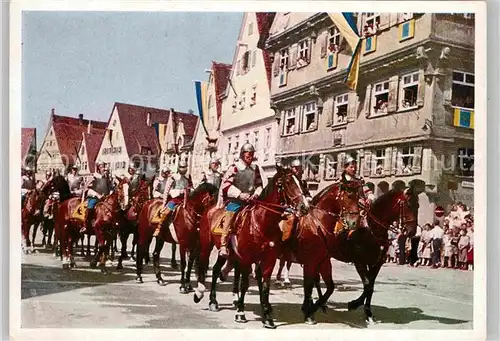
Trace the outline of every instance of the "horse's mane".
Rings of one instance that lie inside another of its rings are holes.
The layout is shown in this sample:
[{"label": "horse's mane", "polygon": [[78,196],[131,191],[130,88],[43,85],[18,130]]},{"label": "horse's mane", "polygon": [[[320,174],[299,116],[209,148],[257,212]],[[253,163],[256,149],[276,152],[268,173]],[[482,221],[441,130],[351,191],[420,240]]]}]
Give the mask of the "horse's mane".
[{"label": "horse's mane", "polygon": [[268,181],[268,183],[264,188],[259,196],[258,200],[263,200],[268,197],[269,193],[271,193],[274,189],[274,184],[276,175],[274,176],[273,176],[272,180]]},{"label": "horse's mane", "polygon": [[[376,198],[372,205],[372,209],[377,209],[382,206],[382,207],[387,205],[389,201],[391,201],[395,195],[399,195],[399,194],[403,193],[404,190],[398,189],[392,189],[387,192]],[[409,199],[411,207],[414,207],[418,208],[418,196],[410,189],[411,190],[407,193],[409,194]]]},{"label": "horse's mane", "polygon": [[208,192],[213,196],[217,195],[218,193],[218,188],[215,186],[209,183],[205,182],[203,182],[192,191],[189,196],[191,198],[196,197],[201,192]]},{"label": "horse's mane", "polygon": [[334,183],[329,185],[322,190],[313,197],[311,203],[312,205],[316,205],[323,196],[331,190],[334,186],[339,185],[336,183]]}]

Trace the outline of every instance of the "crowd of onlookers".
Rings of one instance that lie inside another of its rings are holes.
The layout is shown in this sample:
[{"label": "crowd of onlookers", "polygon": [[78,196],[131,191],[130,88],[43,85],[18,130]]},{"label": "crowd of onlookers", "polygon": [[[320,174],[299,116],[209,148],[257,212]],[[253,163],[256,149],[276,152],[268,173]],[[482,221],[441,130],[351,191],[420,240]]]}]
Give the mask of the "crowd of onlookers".
[{"label": "crowd of onlookers", "polygon": [[[407,264],[414,267],[421,266],[427,266],[433,268],[451,268],[465,270],[473,270],[474,236],[474,220],[473,215],[463,203],[458,203],[452,206],[451,212],[440,221],[436,219],[433,225],[427,224],[417,227],[417,234],[413,237],[409,238],[402,232],[397,233],[392,231],[388,232],[391,243],[389,248],[387,262],[391,262],[403,265]],[[397,228],[397,221],[392,225]]]}]

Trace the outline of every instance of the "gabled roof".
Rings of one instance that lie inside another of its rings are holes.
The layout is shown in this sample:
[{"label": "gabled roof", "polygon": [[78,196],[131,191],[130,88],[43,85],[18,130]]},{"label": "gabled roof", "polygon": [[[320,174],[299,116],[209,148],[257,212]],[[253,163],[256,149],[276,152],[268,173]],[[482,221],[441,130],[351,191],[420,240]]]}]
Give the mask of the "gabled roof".
[{"label": "gabled roof", "polygon": [[265,43],[269,36],[270,29],[276,14],[275,12],[257,12],[256,15],[258,29],[259,35],[259,41],[257,45],[263,53],[263,57],[269,86],[271,89],[272,75],[272,65],[270,53],[264,48]]},{"label": "gabled roof", "polygon": [[[34,140],[35,142],[36,136],[36,128],[21,128],[21,158],[23,161],[26,157],[29,151],[31,145]],[[36,144],[35,147],[36,149]]]},{"label": "gabled roof", "polygon": [[105,130],[95,132],[91,134],[83,133],[83,137],[86,149],[85,152],[87,154],[88,168],[89,172],[91,173],[95,172],[95,163],[103,138],[104,138]]},{"label": "gabled roof", "polygon": [[[60,156],[66,156],[62,158],[63,163],[68,167],[68,160],[70,164],[74,164],[82,139],[82,133],[87,132],[89,121],[86,119],[63,116],[52,114],[52,125],[59,150]],[[96,121],[89,120],[91,127],[90,132],[91,134],[99,132],[103,132],[106,127],[106,122]]]},{"label": "gabled roof", "polygon": [[222,98],[226,90],[228,84],[232,66],[230,64],[220,63],[212,61],[212,74],[214,78],[215,96],[216,100],[217,118],[220,119],[222,112]]}]

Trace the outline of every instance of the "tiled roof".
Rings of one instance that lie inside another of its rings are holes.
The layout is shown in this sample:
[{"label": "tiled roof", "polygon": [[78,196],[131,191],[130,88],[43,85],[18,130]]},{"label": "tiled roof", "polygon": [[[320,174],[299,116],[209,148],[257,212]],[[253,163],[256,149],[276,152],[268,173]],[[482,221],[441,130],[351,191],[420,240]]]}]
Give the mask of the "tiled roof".
[{"label": "tiled roof", "polygon": [[[57,142],[60,154],[64,156],[62,161],[67,166],[75,163],[78,149],[82,140],[82,133],[87,132],[89,120],[71,117],[57,115],[53,114],[52,117],[52,125]],[[106,126],[106,122],[96,121],[90,120],[91,126],[90,133],[103,132]]]},{"label": "tiled roof", "polygon": [[271,89],[272,73],[272,64],[270,54],[264,47],[265,42],[269,36],[269,32],[274,19],[276,14],[275,12],[257,12],[256,15],[259,34],[259,40],[258,47],[262,50],[267,77],[269,86]]},{"label": "tiled roof", "polygon": [[95,172],[95,161],[97,157],[103,138],[104,138],[105,130],[98,131],[91,133],[93,134],[84,133],[84,136],[86,149],[85,151],[87,155],[88,165],[88,169],[90,173]]},{"label": "tiled roof", "polygon": [[231,71],[232,66],[230,64],[220,63],[213,61],[212,64],[212,68],[214,80],[215,92],[216,103],[217,113],[217,118],[220,119],[222,112],[222,98],[226,90],[228,83]]},{"label": "tiled roof", "polygon": [[[21,158],[23,161],[26,157],[29,151],[30,147],[32,143],[36,138],[36,128],[21,128]],[[36,149],[36,144],[35,147]]]}]

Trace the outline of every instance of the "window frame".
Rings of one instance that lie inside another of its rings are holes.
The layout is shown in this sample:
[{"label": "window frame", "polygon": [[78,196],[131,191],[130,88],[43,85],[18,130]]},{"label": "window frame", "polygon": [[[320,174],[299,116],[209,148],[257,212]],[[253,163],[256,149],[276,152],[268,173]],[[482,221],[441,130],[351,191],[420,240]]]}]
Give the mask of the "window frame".
[{"label": "window frame", "polygon": [[[301,110],[301,114],[303,122],[302,123],[302,132],[306,133],[309,132],[314,131],[318,129],[318,114],[317,105],[316,101],[310,101],[302,105]],[[312,115],[313,117],[313,122],[310,124],[314,127],[312,128],[307,128],[307,118]],[[314,109],[311,110],[306,107],[310,106]]]},{"label": "window frame", "polygon": [[[384,115],[388,113],[389,98],[388,98],[386,103],[385,112],[377,112],[376,113],[375,108],[376,103],[377,105],[376,96],[380,95],[385,94],[389,97],[390,83],[390,79],[386,79],[386,80],[373,84],[371,91],[372,91],[371,101],[370,116],[371,117],[383,116]],[[377,85],[382,85],[383,88],[381,92],[376,90]],[[387,82],[387,89],[385,89],[385,85]]]},{"label": "window frame", "polygon": [[307,38],[298,42],[297,49],[297,68],[303,67],[309,64],[311,59],[311,47],[310,40],[311,39]]},{"label": "window frame", "polygon": [[[296,125],[300,122],[298,120],[297,107],[294,107],[283,110],[283,123],[284,121],[283,127],[282,136],[286,136],[293,135],[297,133],[298,133],[298,125]],[[294,118],[294,122],[293,127],[294,125],[293,131],[287,133],[288,121]],[[289,115],[289,114],[293,113],[293,116]]]},{"label": "window frame", "polygon": [[[405,147],[400,147],[397,149],[396,168],[396,175],[403,176],[413,175],[414,173],[413,168],[415,157],[417,156],[415,152],[415,146],[403,146]],[[403,161],[405,157],[409,157],[409,161],[407,166],[408,166],[410,170],[409,174],[404,172],[405,166]],[[408,148],[408,153],[404,153],[404,149],[405,149]]]},{"label": "window frame", "polygon": [[[475,75],[476,74],[468,72],[454,69],[453,68],[451,78],[452,82],[451,87],[451,107],[474,111],[475,103],[475,97],[474,100],[474,104],[472,108],[470,108],[463,106],[455,105],[452,103],[453,99],[453,84],[457,84],[463,86],[472,87],[474,91],[473,90],[473,94],[475,90]],[[463,75],[463,81],[457,81],[453,79],[455,77],[453,77],[455,73],[459,73]],[[472,76],[474,77],[474,83],[470,83],[466,81],[466,79],[467,75]]]},{"label": "window frame", "polygon": [[[474,177],[474,163],[475,157],[474,159],[475,153],[474,154],[475,148],[472,148],[465,147],[461,148],[457,148],[457,156],[456,165],[454,165],[458,168],[455,172],[458,176],[465,177]],[[463,173],[467,172],[460,169],[460,165],[461,159],[465,159],[472,160],[472,164],[469,171],[471,174],[468,175]],[[467,152],[468,151],[472,151],[472,154],[463,154],[459,153],[463,150]]]},{"label": "window frame", "polygon": [[[347,124],[347,120],[349,109],[349,93],[344,93],[339,95],[335,96],[334,107],[334,120],[333,125],[336,126],[340,125]],[[343,106],[343,105],[347,105],[347,110],[345,116],[345,121],[339,121],[338,118],[338,107]],[[340,102],[337,100],[341,97],[344,102]]]},{"label": "window frame", "polygon": [[253,143],[255,150],[258,150],[259,134],[259,130],[257,130],[253,132]]},{"label": "window frame", "polygon": [[[324,177],[323,175],[324,180],[334,180],[337,176],[338,165],[339,161],[338,159],[338,155],[329,155],[325,157],[325,162]],[[331,176],[327,175],[329,170],[329,169],[333,169],[333,176]],[[330,156],[332,156],[331,160]]]},{"label": "window frame", "polygon": [[[384,176],[384,165],[386,157],[386,151],[385,147],[380,149],[374,149],[371,155],[371,171],[370,173],[372,177],[377,177]],[[381,174],[377,174],[377,168],[378,170],[380,165],[377,164],[378,159],[382,161],[381,166]],[[382,152],[382,156],[377,156],[377,152],[378,152],[380,151]]]},{"label": "window frame", "polygon": [[280,57],[280,72],[286,72],[288,71],[289,59],[289,48],[287,47],[288,48],[284,48],[279,51]]},{"label": "window frame", "polygon": [[[413,110],[418,108],[418,96],[420,85],[420,71],[414,71],[409,73],[406,73],[400,76],[399,89],[398,107],[399,111]],[[414,106],[404,107],[404,97],[405,89],[413,86],[417,86],[415,97],[415,102]],[[404,84],[405,77],[410,77],[410,83]],[[414,80],[415,75],[417,76],[417,80]]]},{"label": "window frame", "polygon": [[[340,32],[336,25],[334,25],[328,28],[328,43],[327,50],[328,48],[328,53],[334,53],[339,52],[340,48],[341,36]],[[336,46],[336,49],[332,50],[329,48],[333,45]]]}]

